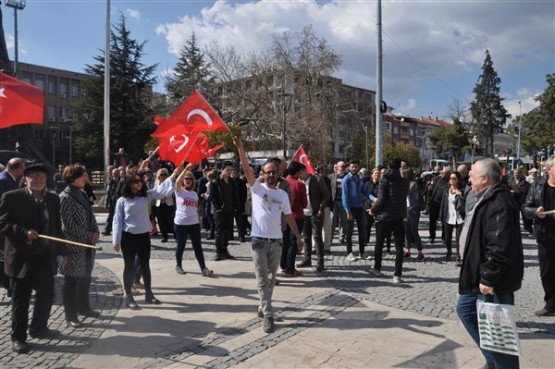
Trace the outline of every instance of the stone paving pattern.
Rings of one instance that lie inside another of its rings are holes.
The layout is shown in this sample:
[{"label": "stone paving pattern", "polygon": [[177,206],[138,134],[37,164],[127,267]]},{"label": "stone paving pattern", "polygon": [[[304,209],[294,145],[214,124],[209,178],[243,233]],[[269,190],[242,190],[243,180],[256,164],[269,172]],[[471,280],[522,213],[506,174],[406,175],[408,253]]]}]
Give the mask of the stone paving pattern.
[{"label": "stone paving pattern", "polygon": [[[295,320],[295,324],[283,326],[272,335],[261,335],[255,339],[239,344],[225,355],[216,355],[202,366],[213,368],[227,368],[232,367],[283,341],[332,317],[348,308],[365,301],[419,314],[426,317],[456,320],[455,304],[459,269],[453,263],[444,261],[445,252],[440,245],[424,244],[425,259],[419,262],[414,258],[405,258],[403,273],[404,284],[392,285],[394,255],[386,254],[381,277],[374,277],[368,271],[373,261],[359,260],[351,263],[345,259],[345,247],[334,242],[331,254],[326,256],[326,272],[316,274],[319,278],[310,283],[325,289],[301,300],[294,301],[277,312],[278,317],[285,320],[290,315],[304,311],[308,307],[319,306],[316,310],[311,309],[303,318]],[[33,350],[27,355],[16,355],[11,352],[9,299],[3,289],[0,293],[0,328],[2,335],[0,346],[0,368],[71,368],[71,363],[97,340],[112,323],[118,311],[122,306],[122,288],[119,278],[109,269],[97,263],[94,270],[91,291],[91,306],[103,313],[98,319],[86,318],[86,329],[75,329],[66,327],[61,299],[61,285],[63,277],[56,277],[56,295],[50,321],[50,328],[58,330],[63,334],[56,340],[37,340],[29,338]],[[527,235],[523,237],[525,247],[525,275],[522,289],[516,293],[517,309],[517,324],[520,335],[543,333],[552,345],[555,335],[555,318],[540,318],[533,315],[533,311],[543,306],[543,292],[540,281],[535,241]],[[182,363],[194,355],[213,351],[223,344],[260,329],[260,319],[254,318],[233,327],[218,329],[208,335],[191,336],[183,341],[167,345],[151,359],[142,361],[136,368],[161,368],[182,367]],[[168,261],[168,265],[173,268],[175,242],[161,243],[160,237],[154,236],[151,256],[153,260]],[[250,260],[250,244],[231,240],[229,250],[240,259]],[[103,236],[100,243],[104,250],[97,252],[98,260],[115,258],[111,246],[111,237]],[[213,241],[202,240],[207,260],[212,260],[215,251]],[[183,258],[192,262],[194,255],[188,244]],[[425,217],[421,222],[421,235],[427,235],[427,225]],[[97,215],[100,225],[105,221],[105,215]],[[210,261],[208,265],[215,268],[218,264]],[[368,246],[367,250],[371,255],[374,247]],[[245,278],[254,277],[251,269],[248,274]],[[435,367],[442,363],[426,363]],[[280,279],[285,283],[295,280]]]}]

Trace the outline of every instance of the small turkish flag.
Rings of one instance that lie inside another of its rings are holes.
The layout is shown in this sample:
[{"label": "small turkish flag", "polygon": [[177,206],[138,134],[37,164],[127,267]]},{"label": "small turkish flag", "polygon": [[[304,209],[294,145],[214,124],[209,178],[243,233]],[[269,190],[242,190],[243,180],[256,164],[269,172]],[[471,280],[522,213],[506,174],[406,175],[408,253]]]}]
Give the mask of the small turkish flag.
[{"label": "small turkish flag", "polygon": [[44,96],[41,90],[32,85],[0,72],[0,128],[4,128],[16,125],[25,124],[43,124],[44,100]]},{"label": "small turkish flag", "polygon": [[228,131],[228,127],[198,91],[196,91],[190,96],[167,118],[156,117],[155,122],[158,126],[155,132],[150,135],[153,137],[166,137],[178,134],[189,132]]},{"label": "small turkish flag", "polygon": [[294,161],[304,164],[307,170],[310,174],[315,175],[315,170],[302,144],[294,155],[291,160]]},{"label": "small turkish flag", "polygon": [[210,148],[208,137],[204,134],[199,132],[193,133],[185,133],[169,136],[171,137],[161,137],[159,140],[159,147],[158,154],[162,160],[174,162],[175,165],[179,165],[185,161],[196,164],[200,163],[202,159],[212,157],[218,149],[224,146],[222,144],[218,145],[213,148]]}]

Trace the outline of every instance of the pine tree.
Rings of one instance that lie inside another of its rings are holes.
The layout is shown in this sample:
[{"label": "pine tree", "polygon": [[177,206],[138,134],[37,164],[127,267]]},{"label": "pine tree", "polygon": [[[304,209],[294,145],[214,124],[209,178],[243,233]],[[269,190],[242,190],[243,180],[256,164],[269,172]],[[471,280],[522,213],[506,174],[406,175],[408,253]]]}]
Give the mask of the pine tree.
[{"label": "pine tree", "polygon": [[174,68],[170,77],[168,77],[165,83],[167,94],[174,108],[182,102],[196,90],[198,90],[206,97],[208,90],[207,88],[214,80],[210,73],[209,64],[205,62],[205,58],[204,54],[197,45],[197,40],[194,31],[190,38],[181,50],[178,62]]},{"label": "pine tree", "polygon": [[[157,65],[146,66],[140,61],[144,55],[144,42],[139,44],[136,40],[132,39],[130,33],[125,24],[125,18],[122,14],[120,23],[111,32],[110,59],[110,143],[112,152],[117,151],[119,147],[123,147],[135,164],[144,152],[144,146],[154,128],[153,121],[154,115],[151,102],[153,96],[152,87],[155,82],[154,73]],[[76,117],[75,128],[75,148],[78,160],[87,164],[92,168],[100,169],[103,155],[104,73],[104,53],[94,57],[96,64],[86,65],[85,71],[92,76],[83,85],[84,99],[73,108]]]},{"label": "pine tree", "polygon": [[510,116],[502,104],[503,99],[500,95],[500,87],[501,80],[494,68],[489,50],[486,50],[486,55],[482,69],[482,73],[479,78],[478,82],[473,90],[475,97],[470,105],[470,109],[473,120],[473,131],[481,136],[481,141],[486,143],[486,156],[493,156],[493,150],[494,136],[498,133],[502,132],[508,117]]}]

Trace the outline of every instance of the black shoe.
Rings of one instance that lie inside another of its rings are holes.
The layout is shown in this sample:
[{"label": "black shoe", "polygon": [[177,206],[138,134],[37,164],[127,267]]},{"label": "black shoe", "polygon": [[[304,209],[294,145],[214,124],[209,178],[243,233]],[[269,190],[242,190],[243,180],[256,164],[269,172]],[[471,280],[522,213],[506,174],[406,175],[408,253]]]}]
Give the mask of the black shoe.
[{"label": "black shoe", "polygon": [[28,344],[22,341],[14,340],[12,343],[12,351],[18,354],[22,354],[28,352]]},{"label": "black shoe", "polygon": [[342,244],[342,245],[346,244],[346,240],[345,237],[341,237],[340,240],[340,244]]},{"label": "black shoe", "polygon": [[272,317],[266,317],[265,319],[264,317],[263,330],[266,333],[272,333],[274,330],[274,318]]},{"label": "black shoe", "polygon": [[90,309],[89,310],[82,312],[81,312],[78,314],[87,317],[91,317],[95,318],[100,316],[101,315],[100,312]]},{"label": "black shoe", "polygon": [[134,310],[138,310],[139,308],[138,304],[137,304],[132,296],[127,296],[125,300],[126,304],[126,306],[130,309]]},{"label": "black shoe", "polygon": [[215,236],[214,238],[214,235],[210,235],[205,239],[210,240],[214,240]]},{"label": "black shoe", "polygon": [[145,299],[145,303],[149,304],[158,305],[162,304],[160,300],[151,295],[152,296],[146,296]]},{"label": "black shoe", "polygon": [[436,239],[432,238],[430,240],[430,244],[434,244],[435,240]]},{"label": "black shoe", "polygon": [[240,242],[244,243],[245,241],[246,243],[246,240],[244,236],[242,237],[240,237]]},{"label": "black shoe", "polygon": [[228,240],[230,241],[234,241],[235,239],[234,235],[233,237],[232,235],[231,238],[230,236]]},{"label": "black shoe", "polygon": [[325,268],[323,264],[318,264],[317,268],[316,266],[316,270],[317,272],[321,272],[325,271]]},{"label": "black shoe", "polygon": [[220,255],[216,255],[213,260],[215,261],[219,261],[223,260],[223,257]]},{"label": "black shoe", "polygon": [[29,332],[29,334],[32,338],[43,339],[52,339],[57,338],[60,336],[60,332],[55,330],[52,330],[48,328],[44,328],[37,331],[35,331]]},{"label": "black shoe", "polygon": [[228,252],[226,252],[223,256],[224,260],[225,259],[235,260],[236,258]]},{"label": "black shoe", "polygon": [[265,318],[264,317],[264,314],[262,310],[258,310],[257,313],[257,317],[261,319]]},{"label": "black shoe", "polygon": [[307,268],[312,266],[311,263],[311,261],[305,259],[301,262],[296,264],[297,267],[302,268]]},{"label": "black shoe", "polygon": [[68,327],[77,328],[82,328],[83,326],[83,325],[79,320],[75,319],[75,320],[66,320]]},{"label": "black shoe", "polygon": [[550,310],[544,307],[545,308],[543,308],[533,313],[537,316],[555,316],[555,310]]},{"label": "black shoe", "polygon": [[167,238],[163,238],[161,241],[161,243],[167,243],[168,241],[168,239]]},{"label": "black shoe", "polygon": [[102,235],[107,236],[108,236],[112,233],[109,231],[104,231],[103,230]]}]

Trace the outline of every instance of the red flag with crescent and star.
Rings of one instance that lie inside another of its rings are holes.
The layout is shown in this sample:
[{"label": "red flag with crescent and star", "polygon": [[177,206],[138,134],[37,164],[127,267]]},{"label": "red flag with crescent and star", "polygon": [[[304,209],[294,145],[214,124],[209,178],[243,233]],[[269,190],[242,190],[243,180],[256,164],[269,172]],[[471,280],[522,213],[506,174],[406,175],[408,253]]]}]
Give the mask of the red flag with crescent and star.
[{"label": "red flag with crescent and star", "polygon": [[178,134],[189,132],[229,131],[228,127],[216,112],[198,91],[194,91],[168,118],[155,117],[155,123],[159,126],[151,136],[153,137],[167,137]]},{"label": "red flag with crescent and star", "polygon": [[0,128],[4,128],[16,125],[27,124],[43,124],[44,120],[43,116],[44,108],[44,96],[41,90],[32,85],[0,72]]},{"label": "red flag with crescent and star", "polygon": [[293,156],[291,160],[294,161],[301,163],[305,165],[307,170],[310,174],[315,175],[316,172],[303,146],[302,144]]},{"label": "red flag with crescent and star", "polygon": [[196,164],[199,164],[204,158],[208,158],[214,156],[215,152],[223,146],[221,143],[210,149],[209,139],[204,133],[198,132],[194,132],[192,133],[184,133],[173,135],[169,137],[161,137],[159,140],[159,145],[158,154],[162,160],[173,162],[175,165],[179,165],[185,161]]}]

